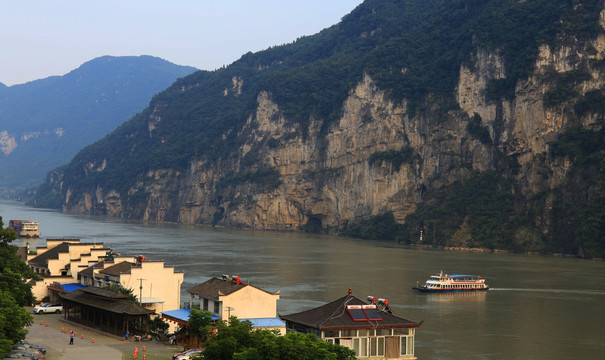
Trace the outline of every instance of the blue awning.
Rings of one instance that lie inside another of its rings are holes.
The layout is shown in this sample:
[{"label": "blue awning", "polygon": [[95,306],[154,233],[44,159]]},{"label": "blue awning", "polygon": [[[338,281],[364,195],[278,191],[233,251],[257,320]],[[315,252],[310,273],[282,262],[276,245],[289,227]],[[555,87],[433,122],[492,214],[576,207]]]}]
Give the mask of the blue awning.
[{"label": "blue awning", "polygon": [[[190,314],[190,308],[185,308],[181,309],[165,311],[161,312],[161,314],[181,321],[184,322],[188,322]],[[221,318],[219,317],[211,314],[212,321],[213,320],[218,320]]]},{"label": "blue awning", "polygon": [[255,328],[260,328],[281,327],[285,327],[285,322],[278,318],[250,318],[248,319],[240,319],[243,320],[247,320],[251,322],[252,322],[252,327]]},{"label": "blue awning", "polygon": [[63,284],[61,285],[62,289],[68,292],[70,292],[74,291],[78,289],[87,287],[87,286],[79,284],[80,283],[74,283],[70,284]]}]

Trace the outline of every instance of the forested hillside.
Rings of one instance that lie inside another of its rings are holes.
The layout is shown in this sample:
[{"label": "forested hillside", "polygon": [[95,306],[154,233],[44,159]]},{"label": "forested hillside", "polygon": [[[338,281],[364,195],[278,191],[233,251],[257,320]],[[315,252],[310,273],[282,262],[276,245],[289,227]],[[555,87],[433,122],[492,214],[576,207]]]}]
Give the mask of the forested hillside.
[{"label": "forested hillside", "polygon": [[279,230],[330,231],[349,235],[435,245],[568,253],[588,257],[605,255],[605,213],[600,211],[605,193],[601,183],[605,38],[600,20],[604,2],[595,0],[405,0],[367,0],[335,25],[315,35],[256,53],[248,53],[227,67],[212,72],[201,71],[184,78],[153,98],[149,107],[102,140],[84,149],[66,166],[50,173],[37,198],[38,205],[60,207],[69,212],[108,214],[135,219],[195,223]]},{"label": "forested hillside", "polygon": [[117,57],[105,56],[90,61],[63,76],[56,76],[8,87],[0,85],[0,168],[4,169],[0,178],[0,193],[4,196],[15,196],[29,187],[39,185],[48,171],[60,165],[68,163],[78,151],[114,130],[117,126],[145,108],[152,96],[170,86],[176,79],[190,74],[197,69],[176,65],[161,59],[149,56],[129,57]]}]

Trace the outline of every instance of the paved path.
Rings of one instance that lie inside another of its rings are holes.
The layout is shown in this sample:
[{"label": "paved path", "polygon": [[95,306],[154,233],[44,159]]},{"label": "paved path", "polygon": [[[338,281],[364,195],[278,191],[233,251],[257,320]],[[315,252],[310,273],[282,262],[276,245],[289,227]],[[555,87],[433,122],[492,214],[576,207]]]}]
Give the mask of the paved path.
[{"label": "paved path", "polygon": [[[125,342],[116,337],[83,327],[63,320],[63,314],[46,314],[42,315],[32,315],[34,322],[28,329],[27,341],[44,346],[47,351],[47,360],[115,360],[132,359],[135,347],[139,348],[137,360],[143,360],[145,354],[146,360],[171,359],[172,354],[182,351],[182,346],[172,346],[154,341],[144,342]],[[75,331],[77,335],[74,339],[74,345],[69,345],[70,333],[71,329]],[[63,328],[67,329],[67,333],[61,332]],[[145,351],[142,350],[145,345]]]}]

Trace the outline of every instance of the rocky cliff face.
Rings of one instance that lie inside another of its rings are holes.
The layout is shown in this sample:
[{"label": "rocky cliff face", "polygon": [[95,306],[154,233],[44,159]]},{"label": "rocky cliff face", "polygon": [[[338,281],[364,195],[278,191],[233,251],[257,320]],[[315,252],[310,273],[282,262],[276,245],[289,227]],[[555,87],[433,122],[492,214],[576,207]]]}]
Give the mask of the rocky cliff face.
[{"label": "rocky cliff face", "polygon": [[[548,145],[572,125],[594,126],[601,123],[596,116],[577,117],[571,109],[572,103],[567,101],[552,107],[544,106],[543,95],[554,87],[545,74],[564,74],[572,70],[585,69],[591,77],[573,85],[580,96],[590,90],[604,88],[604,78],[600,69],[590,65],[605,58],[605,37],[601,36],[590,43],[582,43],[567,39],[567,45],[555,49],[542,45],[533,75],[517,84],[513,98],[489,99],[486,95],[491,80],[506,78],[505,61],[494,52],[479,49],[473,67],[462,66],[456,91],[459,110],[441,111],[430,97],[425,108],[410,115],[405,100],[394,104],[367,74],[349,93],[339,120],[324,128],[322,119],[312,119],[307,130],[289,121],[268,92],[260,92],[257,100],[258,106],[237,134],[242,146],[231,154],[226,154],[217,161],[198,159],[184,172],[166,169],[149,172],[128,190],[128,199],[123,198],[116,189],[98,187],[95,191],[86,191],[75,199],[68,188],[63,208],[65,212],[100,213],[149,221],[212,224],[263,230],[299,230],[309,223],[336,230],[346,224],[390,211],[400,223],[434,190],[467,178],[473,170],[482,171],[497,168],[498,152],[517,161],[519,170],[513,175],[526,199],[561,185],[567,177],[571,164],[568,159],[551,159]],[[241,173],[251,173],[263,167],[276,169],[279,174],[278,186],[268,186],[252,182],[226,182],[236,168]],[[491,143],[474,138],[467,130],[468,122],[477,115],[489,131]],[[400,165],[372,155],[411,148],[413,154]],[[244,80],[233,78],[233,90],[225,89],[224,96],[239,96]],[[148,125],[150,137],[161,118],[151,116]],[[87,171],[103,172],[102,164],[88,164]],[[64,187],[58,174],[52,183],[55,188]],[[549,224],[545,219],[541,230],[547,231]]]}]

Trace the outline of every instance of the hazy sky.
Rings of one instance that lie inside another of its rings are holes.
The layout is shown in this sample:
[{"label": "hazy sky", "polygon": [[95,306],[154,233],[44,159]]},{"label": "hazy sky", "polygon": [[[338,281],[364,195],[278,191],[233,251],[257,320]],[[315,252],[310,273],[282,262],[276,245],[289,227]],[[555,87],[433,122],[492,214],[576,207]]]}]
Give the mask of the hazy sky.
[{"label": "hazy sky", "polygon": [[8,86],[57,75],[63,75],[75,69],[85,62],[100,56],[152,55],[180,65],[187,65],[206,70],[212,70],[231,63],[248,51],[256,52],[272,46],[291,42],[304,35],[311,35],[334,24],[360,4],[362,0],[121,0],[0,0],[0,82]]}]

